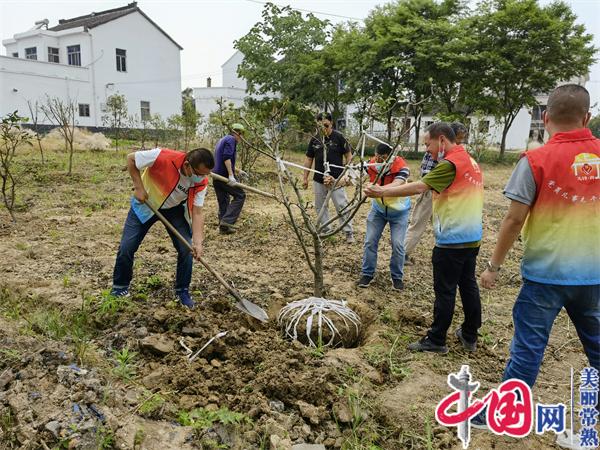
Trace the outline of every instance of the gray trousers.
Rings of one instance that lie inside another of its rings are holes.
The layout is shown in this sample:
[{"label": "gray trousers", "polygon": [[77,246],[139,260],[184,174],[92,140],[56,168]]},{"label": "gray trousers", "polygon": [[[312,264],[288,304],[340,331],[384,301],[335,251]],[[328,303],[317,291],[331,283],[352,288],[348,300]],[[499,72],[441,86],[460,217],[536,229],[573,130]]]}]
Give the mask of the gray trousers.
[{"label": "gray trousers", "polygon": [[[315,207],[318,215],[323,207],[326,208],[319,223],[319,225],[326,223],[330,220],[328,209],[328,205],[325,205],[325,200],[329,191],[330,191],[324,184],[317,182],[313,182],[313,186],[315,197]],[[331,197],[330,197],[334,204],[335,208],[338,213],[349,203],[344,188],[339,188],[332,192]],[[352,221],[349,221],[344,227],[344,231],[347,233],[353,233]],[[346,213],[340,216],[338,220],[340,225],[344,223],[348,210]]]},{"label": "gray trousers", "polygon": [[408,229],[406,234],[405,245],[405,250],[407,256],[414,251],[432,216],[432,190],[427,190],[418,196],[412,208],[412,213]]}]

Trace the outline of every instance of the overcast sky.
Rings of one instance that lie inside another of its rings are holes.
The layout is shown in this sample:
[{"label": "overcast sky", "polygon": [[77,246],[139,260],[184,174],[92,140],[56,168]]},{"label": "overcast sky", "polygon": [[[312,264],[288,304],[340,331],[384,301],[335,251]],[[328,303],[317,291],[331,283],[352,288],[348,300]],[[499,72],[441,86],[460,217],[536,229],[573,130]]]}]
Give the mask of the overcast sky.
[{"label": "overcast sky", "polygon": [[[139,0],[138,6],[185,49],[181,53],[182,88],[206,86],[206,78],[211,76],[214,86],[221,86],[221,66],[234,52],[233,41],[242,36],[261,18],[262,2],[258,0],[209,0],[183,1]],[[48,18],[51,26],[56,25],[61,18],[68,18],[126,5],[130,1],[98,1],[84,0],[64,1],[0,0],[0,38],[5,39],[31,28],[36,20]],[[278,4],[289,4],[296,8],[360,19],[365,18],[373,7],[387,2],[380,0],[274,0]],[[600,19],[598,15],[600,0],[567,0],[579,19],[594,36],[595,47],[600,47]],[[597,104],[595,112],[600,111],[600,63],[596,62],[592,69],[587,87],[592,95],[592,102]],[[319,15],[334,22],[349,20],[341,17]],[[544,5],[551,0],[540,0]],[[4,55],[6,50],[2,47],[0,53]]]}]

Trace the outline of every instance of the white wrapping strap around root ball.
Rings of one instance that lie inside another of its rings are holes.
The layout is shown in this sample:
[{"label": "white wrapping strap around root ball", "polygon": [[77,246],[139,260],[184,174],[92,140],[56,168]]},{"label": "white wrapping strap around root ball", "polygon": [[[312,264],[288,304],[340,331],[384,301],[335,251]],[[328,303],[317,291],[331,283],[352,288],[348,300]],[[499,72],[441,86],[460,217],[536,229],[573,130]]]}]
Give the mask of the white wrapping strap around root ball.
[{"label": "white wrapping strap around root ball", "polygon": [[[289,303],[281,309],[278,315],[278,322],[285,336],[304,343],[311,347],[342,345],[348,347],[356,345],[361,333],[361,319],[353,310],[348,307],[344,301],[322,299],[324,298],[309,297],[309,298]],[[324,343],[324,336],[328,337],[328,341]],[[313,334],[316,330],[316,340]]]}]

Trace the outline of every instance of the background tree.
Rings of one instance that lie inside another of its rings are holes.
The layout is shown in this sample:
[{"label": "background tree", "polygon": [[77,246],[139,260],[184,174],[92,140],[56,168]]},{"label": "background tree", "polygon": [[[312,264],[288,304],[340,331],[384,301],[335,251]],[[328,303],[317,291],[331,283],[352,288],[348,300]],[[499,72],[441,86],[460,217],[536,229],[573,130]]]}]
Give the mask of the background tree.
[{"label": "background tree", "polygon": [[166,123],[163,119],[160,114],[156,113],[157,114],[152,115],[150,119],[150,125],[152,130],[151,133],[151,137],[154,143],[155,148],[159,146],[159,144],[165,141],[166,129]]},{"label": "background tree", "polygon": [[14,211],[16,196],[16,182],[13,167],[13,161],[17,148],[24,143],[30,144],[30,134],[22,128],[20,124],[27,121],[27,118],[19,116],[16,111],[3,117],[0,126],[0,176],[2,181],[1,191],[4,204],[10,215],[13,222],[16,222]]},{"label": "background tree", "polygon": [[196,138],[199,124],[201,120],[202,115],[196,111],[194,98],[192,97],[184,95],[183,98],[181,122],[183,130],[183,136],[184,150],[188,151],[192,140]]},{"label": "background tree", "polygon": [[280,7],[268,2],[263,9],[262,21],[255,24],[247,34],[235,42],[234,46],[244,54],[244,59],[238,69],[238,74],[248,82],[248,93],[283,97],[292,102],[316,106],[332,113],[335,122],[341,115],[340,90],[341,77],[335,53],[328,52],[327,47],[331,32],[330,21],[320,19],[310,13],[305,16],[300,12],[287,7]]},{"label": "background tree", "polygon": [[166,131],[168,138],[169,143],[176,149],[180,148],[180,143],[183,136],[183,119],[181,115],[175,114],[168,117],[166,123],[167,128]]},{"label": "background tree", "polygon": [[115,149],[119,149],[119,141],[124,126],[128,119],[128,110],[127,101],[124,95],[118,94],[113,94],[107,98],[106,103],[107,114],[105,114],[102,118],[104,125],[110,128],[113,134],[115,141]]},{"label": "background tree", "polygon": [[41,159],[42,164],[44,164],[44,155],[42,143],[42,138],[39,125],[39,118],[40,106],[37,100],[33,103],[29,100],[27,101],[30,114],[32,128],[35,134],[36,139],[40,153]]},{"label": "background tree", "polygon": [[67,175],[71,175],[72,171],[74,147],[73,149],[75,126],[75,114],[77,102],[70,99],[64,100],[60,98],[46,96],[46,104],[41,106],[42,111],[50,122],[57,126],[60,133],[63,137],[65,142],[65,150],[69,152]]},{"label": "background tree", "polygon": [[478,109],[493,115],[502,123],[502,137],[500,147],[500,158],[504,156],[507,134],[520,109],[537,105],[536,94],[551,91],[561,81],[586,74],[594,60],[593,56],[596,50],[591,43],[594,36],[585,32],[584,26],[575,23],[576,17],[564,2],[555,2],[543,8],[534,0],[489,0],[482,3],[477,13],[469,19],[469,30],[477,39],[476,52],[480,55],[477,73],[471,75],[480,78],[482,88],[478,97]]},{"label": "background tree", "polygon": [[591,119],[588,125],[588,126],[592,132],[595,137],[600,138],[600,116],[597,115]]}]

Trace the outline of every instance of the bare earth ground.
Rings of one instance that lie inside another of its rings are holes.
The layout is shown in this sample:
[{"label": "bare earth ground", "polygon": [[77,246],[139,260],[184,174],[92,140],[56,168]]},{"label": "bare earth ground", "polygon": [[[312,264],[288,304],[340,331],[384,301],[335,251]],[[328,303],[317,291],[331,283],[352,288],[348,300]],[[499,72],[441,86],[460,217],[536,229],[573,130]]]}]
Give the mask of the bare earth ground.
[{"label": "bare earth ground", "polygon": [[[155,225],[137,253],[132,298],[128,304],[115,304],[102,292],[110,287],[114,260],[132,186],[124,167],[124,152],[77,152],[74,176],[64,176],[64,154],[50,153],[50,162],[41,167],[36,153],[21,153],[22,182],[17,225],[13,225],[3,209],[0,216],[0,448],[236,448],[291,448],[291,443],[322,443],[328,448],[360,449],[461,448],[454,429],[441,428],[434,420],[434,407],[449,391],[445,377],[467,363],[484,391],[499,384],[512,334],[511,308],[521,283],[519,273],[520,244],[510,253],[498,290],[482,292],[483,316],[479,349],[473,356],[463,351],[451,333],[448,356],[408,353],[405,345],[423,335],[432,319],[433,292],[430,256],[433,240],[429,230],[415,254],[417,265],[405,268],[405,291],[392,291],[387,267],[390,254],[389,233],[380,244],[379,272],[371,288],[359,291],[354,284],[359,276],[367,206],[363,206],[354,223],[358,242],[348,247],[339,236],[326,241],[325,271],[329,299],[346,299],[363,318],[365,333],[359,348],[312,351],[282,338],[274,321],[262,326],[236,311],[228,294],[199,264],[194,269],[192,288],[200,307],[191,312],[175,305],[171,291],[176,255],[162,225]],[[211,192],[207,199],[205,256],[249,299],[265,307],[273,319],[284,303],[311,295],[312,277],[287,224],[282,205],[250,194],[236,235],[223,237],[217,231],[215,195]],[[587,363],[567,314],[561,313],[555,324],[534,395],[536,402],[568,404],[568,368],[582,369]],[[512,168],[484,166],[486,189],[484,241],[479,258],[480,269],[489,257],[507,203],[500,192]],[[531,436],[522,440],[503,438],[473,429],[471,449],[553,449],[553,435]],[[179,338],[195,351],[221,330],[229,332],[189,364]],[[264,161],[256,185],[275,191],[273,167]],[[451,332],[462,321],[459,305]],[[414,174],[419,164],[411,161]]]}]

